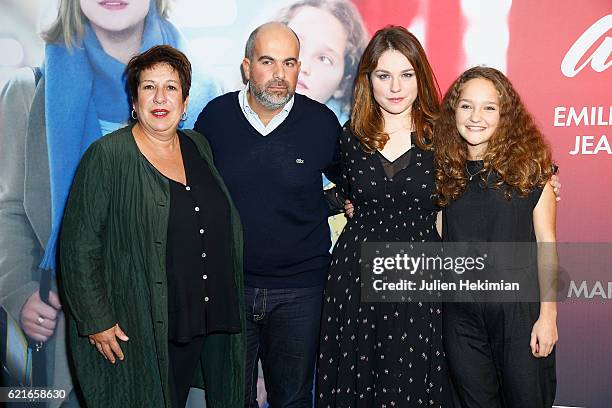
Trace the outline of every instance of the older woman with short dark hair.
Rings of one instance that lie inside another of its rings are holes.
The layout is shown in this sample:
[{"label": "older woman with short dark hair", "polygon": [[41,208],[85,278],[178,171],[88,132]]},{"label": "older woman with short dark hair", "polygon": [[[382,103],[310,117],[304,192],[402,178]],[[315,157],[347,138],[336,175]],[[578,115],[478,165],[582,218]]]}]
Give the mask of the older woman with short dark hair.
[{"label": "older woman with short dark hair", "polygon": [[191,66],[184,54],[169,46],[157,46],[131,59],[126,68],[127,85],[131,98],[133,123],[93,143],[80,163],[66,208],[60,244],[61,279],[69,314],[69,339],[77,378],[88,406],[118,406],[183,407],[191,385],[205,388],[209,407],[237,407],[242,405],[244,381],[244,320],[242,303],[242,237],[239,219],[225,186],[214,166],[210,148],[204,137],[195,132],[177,130],[185,116],[191,79]]}]

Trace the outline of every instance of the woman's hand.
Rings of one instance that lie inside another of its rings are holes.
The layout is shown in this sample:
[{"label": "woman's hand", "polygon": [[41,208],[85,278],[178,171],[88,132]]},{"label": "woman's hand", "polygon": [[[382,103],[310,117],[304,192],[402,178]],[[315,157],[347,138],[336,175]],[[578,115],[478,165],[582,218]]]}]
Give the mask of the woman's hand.
[{"label": "woman's hand", "polygon": [[547,357],[552,351],[558,340],[558,334],[556,322],[556,317],[541,315],[540,316],[533,326],[531,336],[531,340],[530,344],[532,353],[536,358],[540,358]]},{"label": "woman's hand", "polygon": [[345,214],[348,218],[352,218],[354,214],[354,207],[350,200],[346,199],[344,203],[344,208]]},{"label": "woman's hand", "polygon": [[56,327],[58,311],[62,308],[58,296],[54,292],[50,291],[48,300],[49,304],[42,301],[38,291],[37,291],[29,297],[22,308],[20,314],[20,324],[26,335],[33,340],[40,342],[46,342],[54,333]]},{"label": "woman's hand", "polygon": [[103,356],[107,360],[114,364],[116,360],[115,356],[124,361],[124,355],[116,338],[126,342],[130,339],[128,337],[117,324],[111,328],[95,334],[89,335],[89,340],[92,345],[95,345],[98,350]]}]

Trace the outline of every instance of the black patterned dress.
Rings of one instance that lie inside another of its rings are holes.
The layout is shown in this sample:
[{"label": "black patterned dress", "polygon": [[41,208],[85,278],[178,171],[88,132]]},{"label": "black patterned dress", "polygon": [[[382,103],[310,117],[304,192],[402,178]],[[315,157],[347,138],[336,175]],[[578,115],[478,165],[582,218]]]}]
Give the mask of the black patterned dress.
[{"label": "black patterned dress", "polygon": [[[319,408],[335,407],[368,408],[403,407],[449,407],[448,375],[445,364],[442,343],[441,305],[426,303],[361,303],[360,298],[360,243],[365,242],[428,242],[440,240],[435,228],[437,208],[432,198],[435,187],[433,153],[414,146],[392,164],[379,153],[368,154],[363,151],[357,140],[346,127],[340,141],[343,166],[344,191],[355,205],[355,214],[348,222],[334,248],[324,299],[321,327],[320,352],[318,362],[316,400]],[[402,162],[403,166],[392,168],[395,162]]]}]

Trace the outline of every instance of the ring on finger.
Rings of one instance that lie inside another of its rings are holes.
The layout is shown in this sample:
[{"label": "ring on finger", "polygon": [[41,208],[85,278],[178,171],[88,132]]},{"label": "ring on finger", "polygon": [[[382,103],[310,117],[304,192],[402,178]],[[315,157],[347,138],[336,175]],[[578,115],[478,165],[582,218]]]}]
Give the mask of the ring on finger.
[{"label": "ring on finger", "polygon": [[38,325],[42,325],[45,320],[42,316],[39,316],[37,319],[37,321]]}]

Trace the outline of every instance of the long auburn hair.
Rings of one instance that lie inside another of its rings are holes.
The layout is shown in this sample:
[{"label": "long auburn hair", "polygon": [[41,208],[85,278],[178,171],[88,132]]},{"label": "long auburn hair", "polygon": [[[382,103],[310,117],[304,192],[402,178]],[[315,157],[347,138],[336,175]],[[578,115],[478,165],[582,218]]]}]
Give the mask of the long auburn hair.
[{"label": "long auburn hair", "polygon": [[411,115],[412,125],[416,132],[416,144],[423,149],[431,149],[432,143],[434,121],[439,111],[440,91],[436,78],[428,61],[424,50],[417,38],[403,27],[397,26],[389,26],[376,32],[366,48],[360,60],[354,86],[352,112],[350,126],[353,134],[360,142],[364,150],[370,153],[383,149],[390,137],[384,130],[384,121],[381,109],[374,98],[371,79],[372,72],[376,69],[380,57],[385,51],[392,50],[400,52],[409,60],[415,71],[417,83],[417,97],[411,107]]},{"label": "long auburn hair", "polygon": [[[451,86],[444,97],[435,129],[434,144],[438,205],[446,206],[459,197],[465,190],[468,179],[466,174],[467,144],[458,132],[455,117],[456,110],[463,86],[471,79],[481,78],[490,81],[494,86],[498,94],[500,119],[496,129],[489,141],[483,158],[484,166],[480,176],[484,183],[490,183],[492,187],[503,189],[505,198],[509,200],[515,192],[524,197],[537,187],[543,187],[552,175],[552,161],[550,148],[518,94],[506,76],[496,69],[487,67],[474,67],[464,72]],[[497,177],[489,178],[492,174]]]}]

